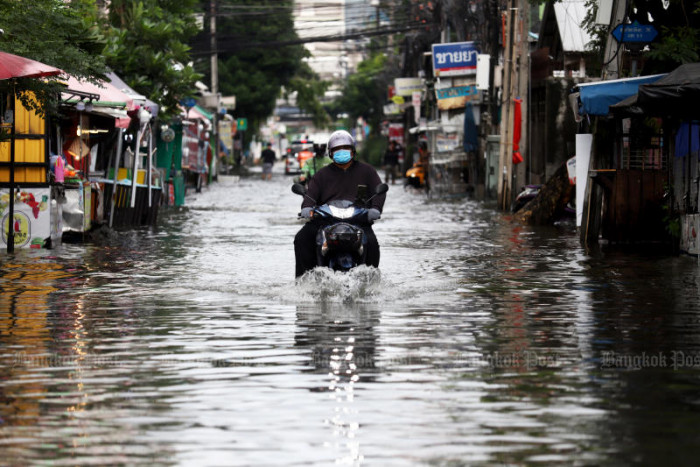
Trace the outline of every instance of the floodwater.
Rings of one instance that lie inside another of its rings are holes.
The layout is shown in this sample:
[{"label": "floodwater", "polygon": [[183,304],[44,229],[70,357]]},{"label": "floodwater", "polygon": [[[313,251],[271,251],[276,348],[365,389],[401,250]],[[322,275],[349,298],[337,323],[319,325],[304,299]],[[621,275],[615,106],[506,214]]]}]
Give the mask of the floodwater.
[{"label": "floodwater", "polygon": [[700,394],[700,280],[697,259],[607,250],[583,252],[570,225],[537,229],[518,226],[488,206],[463,198],[433,200],[395,184],[389,191],[384,216],[375,226],[382,254],[380,271],[364,267],[346,275],[318,272],[295,283],[292,245],[301,198],[290,192],[291,178],[276,173],[272,181],[227,177],[188,198],[186,208],[162,210],[158,227],[118,232],[84,245],[65,244],[53,250],[23,250],[10,257],[1,254],[0,349],[0,465],[379,465],[666,464],[689,464],[697,462]]}]

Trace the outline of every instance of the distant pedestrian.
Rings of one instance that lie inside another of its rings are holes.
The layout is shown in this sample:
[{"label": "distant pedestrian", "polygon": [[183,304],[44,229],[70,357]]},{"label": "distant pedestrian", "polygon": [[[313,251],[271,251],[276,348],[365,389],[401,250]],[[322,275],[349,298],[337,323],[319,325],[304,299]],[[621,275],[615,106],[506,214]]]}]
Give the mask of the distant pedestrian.
[{"label": "distant pedestrian", "polygon": [[424,174],[424,185],[427,194],[430,190],[430,185],[429,181],[430,177],[430,165],[431,155],[429,150],[427,141],[420,141],[419,146],[419,157],[418,164],[422,167]]},{"label": "distant pedestrian", "polygon": [[261,159],[263,164],[262,179],[265,180],[270,180],[272,176],[272,168],[276,160],[276,156],[275,152],[271,149],[272,143],[268,142],[265,149],[261,152]]},{"label": "distant pedestrian", "polygon": [[390,178],[393,185],[395,182],[397,169],[398,169],[399,158],[399,154],[400,150],[395,140],[391,140],[387,149],[384,155],[385,183],[389,183]]}]

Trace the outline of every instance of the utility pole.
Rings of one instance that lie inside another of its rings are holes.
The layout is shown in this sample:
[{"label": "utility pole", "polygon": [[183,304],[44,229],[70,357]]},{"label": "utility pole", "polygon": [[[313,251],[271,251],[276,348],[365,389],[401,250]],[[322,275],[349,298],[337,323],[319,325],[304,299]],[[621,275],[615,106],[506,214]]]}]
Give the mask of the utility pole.
[{"label": "utility pole", "polygon": [[[612,7],[604,13],[599,12],[599,16],[596,21],[598,25],[603,25],[607,24],[608,28],[608,36],[607,34],[604,56],[604,63],[602,73],[602,80],[608,80],[620,78],[619,64],[621,61],[620,53],[623,51],[624,45],[613,38],[612,33],[616,26],[622,23],[625,19],[627,2],[620,0],[612,0]],[[612,14],[610,16],[610,9]]]},{"label": "utility pole", "polygon": [[213,119],[213,133],[212,135],[215,147],[214,146],[212,160],[216,163],[218,168],[219,142],[218,115],[219,110],[218,73],[218,52],[216,34],[216,22],[217,0],[210,0],[210,37],[211,59],[211,87],[215,102],[215,109]]},{"label": "utility pole", "polygon": [[513,96],[513,88],[516,82],[514,75],[516,71],[515,63],[515,50],[514,35],[517,16],[516,0],[510,0],[506,16],[506,29],[507,33],[505,54],[503,93],[502,102],[503,110],[503,117],[501,121],[501,136],[499,156],[499,164],[500,176],[498,180],[498,202],[501,210],[508,210],[512,191],[512,160]]}]

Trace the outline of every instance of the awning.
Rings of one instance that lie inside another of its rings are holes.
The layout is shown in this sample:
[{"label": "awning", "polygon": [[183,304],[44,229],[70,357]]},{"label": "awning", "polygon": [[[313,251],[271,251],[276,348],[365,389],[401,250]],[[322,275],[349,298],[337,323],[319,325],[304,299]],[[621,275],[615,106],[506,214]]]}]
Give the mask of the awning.
[{"label": "awning", "polygon": [[130,126],[131,119],[125,110],[118,109],[107,107],[96,107],[92,109],[91,114],[102,115],[114,118],[115,120],[115,128],[121,128],[126,129]]},{"label": "awning", "polygon": [[157,115],[159,110],[159,106],[145,96],[139,93],[129,86],[114,72],[109,72],[107,76],[111,84],[125,94],[133,99],[135,105],[139,105],[145,107],[155,118]]},{"label": "awning", "polygon": [[101,81],[99,86],[87,81],[81,81],[72,76],[69,76],[67,82],[68,87],[67,91],[62,94],[62,100],[68,103],[77,102],[73,95],[69,94],[71,89],[85,93],[95,94],[99,95],[99,100],[92,102],[93,106],[118,108],[125,109],[129,111],[135,109],[134,100],[129,96],[107,81]]},{"label": "awning", "polygon": [[213,119],[213,115],[201,107],[197,105],[193,107],[188,109],[181,107],[183,117],[186,119],[199,119],[207,121],[211,121]]},{"label": "awning", "polygon": [[60,75],[64,72],[59,69],[31,59],[0,51],[0,80],[19,78],[37,78]]},{"label": "awning", "polygon": [[578,111],[580,115],[588,115],[607,116],[609,113],[609,107],[622,101],[627,98],[636,94],[640,85],[654,82],[666,75],[664,74],[654,75],[632,78],[585,83],[578,84],[574,89],[574,92],[578,92],[580,105]]},{"label": "awning", "polygon": [[652,84],[639,87],[637,104],[648,114],[656,116],[671,116],[688,119],[696,119],[700,117],[700,63],[688,63],[680,66]]}]

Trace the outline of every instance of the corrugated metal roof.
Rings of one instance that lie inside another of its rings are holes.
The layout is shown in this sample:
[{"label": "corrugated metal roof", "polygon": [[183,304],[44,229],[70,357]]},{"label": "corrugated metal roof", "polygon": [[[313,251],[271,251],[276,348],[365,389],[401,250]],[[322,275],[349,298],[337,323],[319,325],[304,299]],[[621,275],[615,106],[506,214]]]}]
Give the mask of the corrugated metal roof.
[{"label": "corrugated metal roof", "polygon": [[591,36],[581,27],[587,11],[584,0],[563,0],[553,4],[563,48],[564,52],[582,52],[586,51],[585,45],[592,40]]}]

